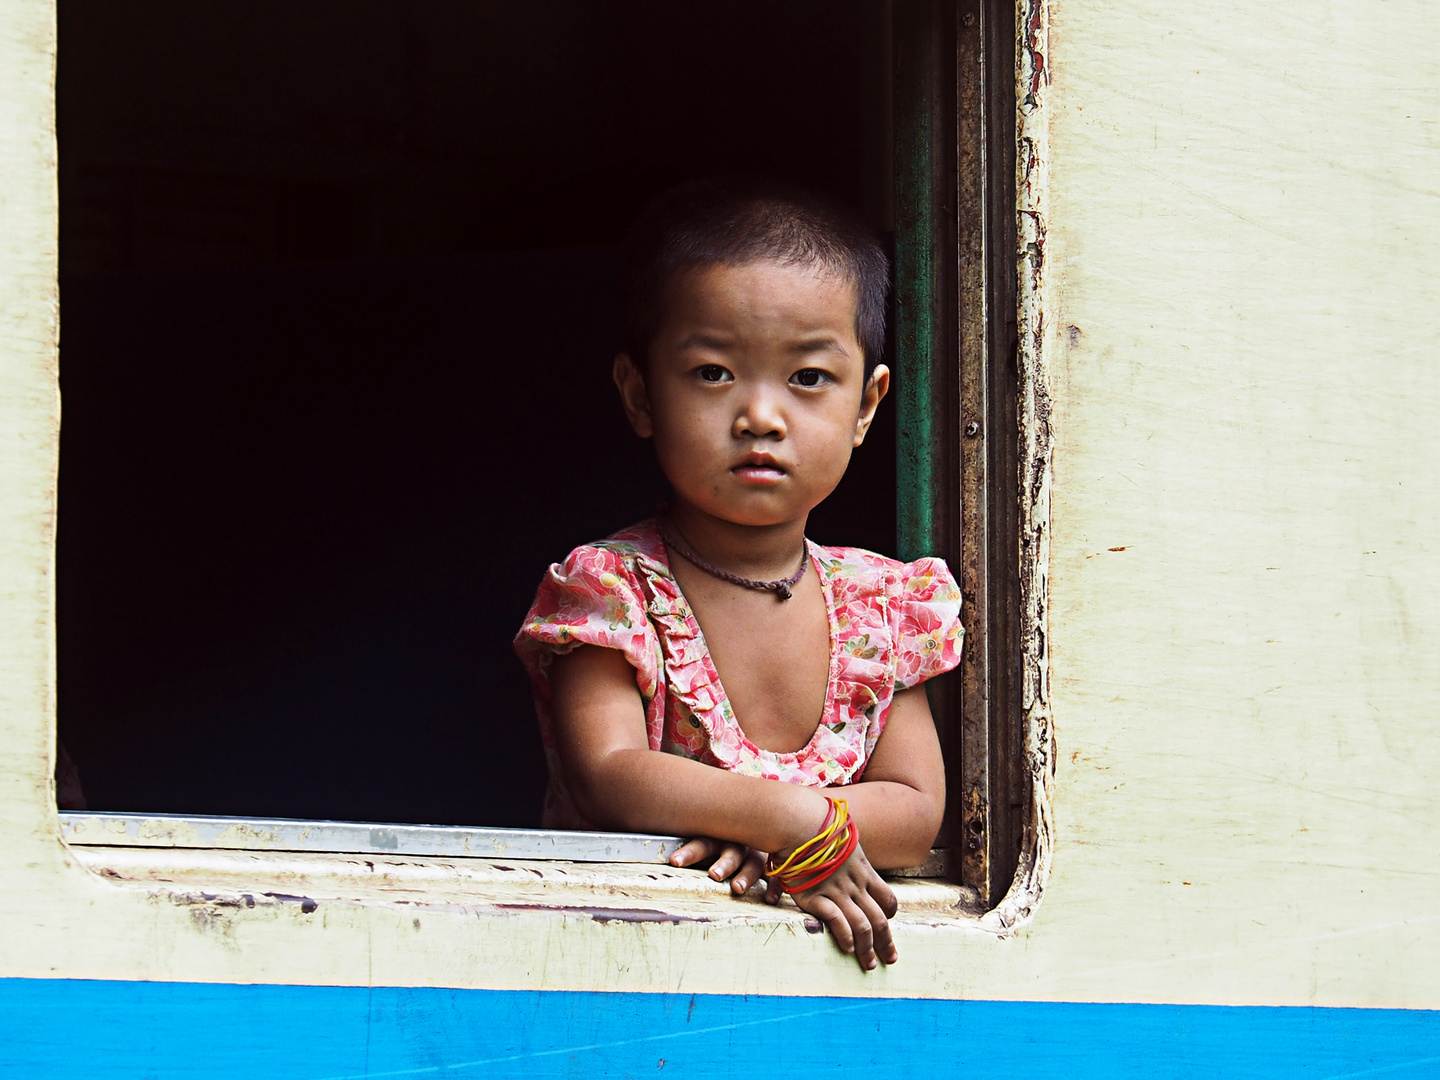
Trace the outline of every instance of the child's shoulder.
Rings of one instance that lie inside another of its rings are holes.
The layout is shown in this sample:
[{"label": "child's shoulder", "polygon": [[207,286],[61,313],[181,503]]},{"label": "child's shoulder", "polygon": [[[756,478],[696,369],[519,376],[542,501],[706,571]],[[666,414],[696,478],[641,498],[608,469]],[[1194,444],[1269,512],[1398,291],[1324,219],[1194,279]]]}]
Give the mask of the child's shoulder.
[{"label": "child's shoulder", "polygon": [[840,575],[873,574],[898,577],[902,579],[917,575],[932,575],[938,572],[949,573],[944,560],[936,557],[922,557],[911,562],[907,562],[859,547],[821,545],[811,542],[826,570]]},{"label": "child's shoulder", "polygon": [[663,546],[656,520],[651,518],[618,531],[610,536],[586,546],[615,552],[622,555],[636,555],[652,557],[663,552]]},{"label": "child's shoulder", "polygon": [[824,545],[812,542],[812,548],[818,553],[821,560],[827,567],[852,568],[882,572],[897,572],[906,565],[899,560],[863,548],[844,546]]},{"label": "child's shoulder", "polygon": [[825,577],[835,581],[842,581],[862,591],[886,592],[892,595],[920,593],[958,602],[960,598],[959,586],[944,560],[937,557],[922,557],[909,563],[862,548],[814,544]]},{"label": "child's shoulder", "polygon": [[664,566],[663,546],[655,522],[651,519],[625,528],[605,538],[580,545],[572,550],[563,561],[556,565],[564,575],[580,570],[590,570],[634,574],[639,562]]}]

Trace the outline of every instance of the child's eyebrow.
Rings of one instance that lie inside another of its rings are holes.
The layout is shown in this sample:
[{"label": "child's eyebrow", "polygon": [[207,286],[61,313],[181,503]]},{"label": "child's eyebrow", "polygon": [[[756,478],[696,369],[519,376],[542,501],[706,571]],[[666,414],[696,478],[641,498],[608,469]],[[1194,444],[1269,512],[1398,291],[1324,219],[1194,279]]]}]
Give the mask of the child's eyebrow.
[{"label": "child's eyebrow", "polygon": [[835,352],[845,356],[850,354],[838,337],[830,335],[825,335],[796,343],[792,351],[805,355],[823,352]]},{"label": "child's eyebrow", "polygon": [[[675,348],[680,352],[695,348],[724,351],[734,346],[735,342],[730,336],[706,331],[695,331],[682,338]],[[825,333],[818,336],[798,341],[791,347],[791,351],[800,355],[810,355],[826,352],[831,352],[846,356],[850,355],[840,338],[832,334]]]},{"label": "child's eyebrow", "polygon": [[697,331],[688,335],[679,342],[677,350],[684,350],[695,347],[717,350],[725,349],[732,344],[731,340],[727,337],[702,331]]}]

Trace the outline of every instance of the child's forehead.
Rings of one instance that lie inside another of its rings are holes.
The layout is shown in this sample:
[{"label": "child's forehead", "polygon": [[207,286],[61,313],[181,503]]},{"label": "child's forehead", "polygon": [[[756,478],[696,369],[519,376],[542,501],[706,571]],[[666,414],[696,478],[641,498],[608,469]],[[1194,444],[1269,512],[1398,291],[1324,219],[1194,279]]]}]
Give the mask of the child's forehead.
[{"label": "child's forehead", "polygon": [[667,307],[681,295],[688,299],[710,300],[746,291],[765,292],[791,287],[824,297],[829,302],[842,302],[853,310],[859,303],[859,288],[847,273],[820,260],[803,261],[758,258],[737,263],[706,263],[689,266],[677,273],[666,292]]}]

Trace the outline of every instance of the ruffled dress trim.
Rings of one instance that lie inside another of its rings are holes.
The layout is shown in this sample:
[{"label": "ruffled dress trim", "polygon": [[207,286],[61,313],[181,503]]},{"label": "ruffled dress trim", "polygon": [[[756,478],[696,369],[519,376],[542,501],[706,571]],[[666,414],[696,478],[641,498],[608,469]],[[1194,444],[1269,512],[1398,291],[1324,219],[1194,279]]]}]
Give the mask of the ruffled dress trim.
[{"label": "ruffled dress trim", "polygon": [[[810,556],[824,593],[830,636],[829,678],[821,720],[807,745],[794,752],[769,751],[752,744],[735,717],[699,625],[670,569],[663,542],[653,522],[645,522],[604,541],[576,549],[564,564],[553,565],[516,640],[516,649],[532,675],[545,745],[553,751],[547,672],[549,659],[582,643],[621,649],[636,671],[637,686],[645,702],[649,745],[740,773],[813,786],[843,785],[859,779],[884,728],[893,694],[955,666],[960,658],[959,590],[941,559],[923,559],[907,565],[863,550],[809,545]],[[552,783],[559,778],[558,762],[551,754]]]}]

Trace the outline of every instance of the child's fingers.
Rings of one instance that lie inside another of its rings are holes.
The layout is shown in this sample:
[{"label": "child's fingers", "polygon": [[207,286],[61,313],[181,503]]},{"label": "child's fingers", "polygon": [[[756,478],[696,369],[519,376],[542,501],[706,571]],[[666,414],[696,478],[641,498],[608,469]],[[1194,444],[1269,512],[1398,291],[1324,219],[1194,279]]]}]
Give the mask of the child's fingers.
[{"label": "child's fingers", "polygon": [[744,861],[747,848],[743,845],[728,843],[723,844],[717,857],[709,870],[710,876],[717,881],[722,881],[728,878],[738,870]]},{"label": "child's fingers", "polygon": [[690,866],[703,861],[711,857],[719,850],[720,842],[706,837],[699,837],[688,841],[673,853],[669,861],[671,865],[678,867]]},{"label": "child's fingers", "polygon": [[764,871],[765,853],[747,848],[742,862],[732,881],[732,889],[735,894],[741,895],[762,878]]},{"label": "child's fingers", "polygon": [[867,893],[887,918],[893,918],[898,910],[898,900],[892,887],[872,871],[871,878],[867,886]]},{"label": "child's fingers", "polygon": [[837,905],[849,924],[852,936],[854,955],[864,970],[870,970],[876,967],[878,962],[875,951],[875,933],[869,917],[853,899],[846,897],[841,899]]},{"label": "child's fingers", "polygon": [[870,894],[862,892],[856,896],[855,903],[868,922],[872,935],[874,953],[879,961],[888,965],[898,961],[898,950],[894,942],[889,920],[879,904]]},{"label": "child's fingers", "polygon": [[812,894],[806,898],[804,909],[826,924],[842,952],[853,954],[864,970],[874,970],[878,962],[874,948],[875,934],[868,915],[849,897],[842,895],[834,898]]},{"label": "child's fingers", "polygon": [[824,896],[812,896],[807,898],[804,909],[827,926],[842,952],[849,954],[854,952],[855,943],[850,923],[836,903]]}]

